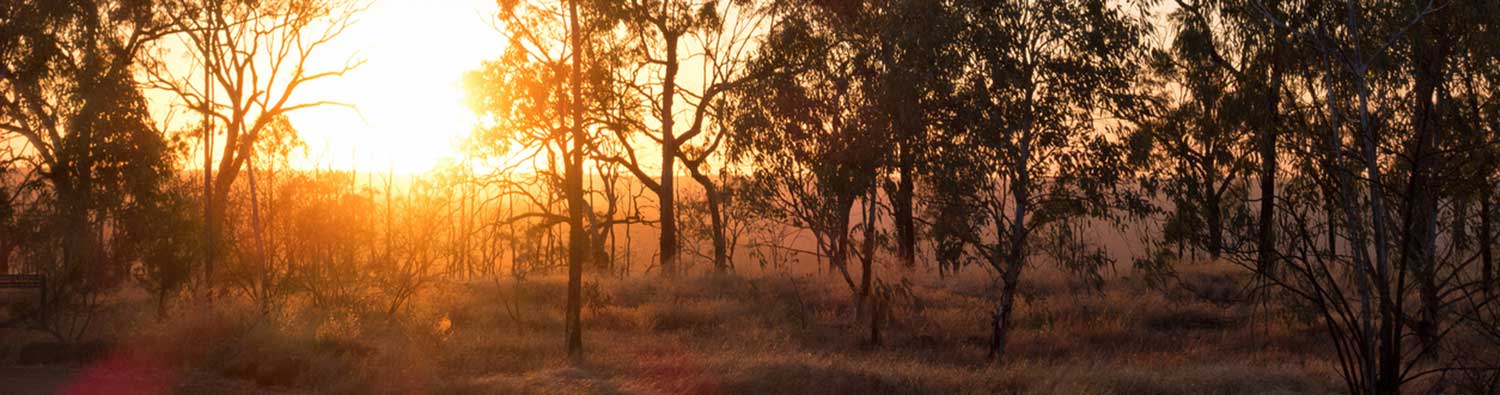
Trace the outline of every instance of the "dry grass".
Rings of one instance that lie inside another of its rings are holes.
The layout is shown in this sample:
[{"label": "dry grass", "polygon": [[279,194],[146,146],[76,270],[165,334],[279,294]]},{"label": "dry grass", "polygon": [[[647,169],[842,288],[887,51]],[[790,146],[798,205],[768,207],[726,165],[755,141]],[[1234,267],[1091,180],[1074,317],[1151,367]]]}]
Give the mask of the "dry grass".
[{"label": "dry grass", "polygon": [[[1154,290],[1128,277],[1114,280],[1101,290],[1075,284],[1060,274],[1037,273],[1025,288],[1006,363],[985,363],[988,281],[976,272],[964,278],[943,280],[912,275],[914,299],[898,304],[882,345],[869,346],[864,326],[853,321],[848,291],[831,277],[757,277],[707,276],[667,282],[657,278],[606,279],[594,284],[584,313],[587,362],[576,367],[565,362],[561,350],[562,281],[545,279],[497,288],[487,282],[448,285],[424,294],[411,310],[395,317],[351,309],[327,311],[297,304],[265,316],[242,301],[223,300],[203,308],[179,308],[171,320],[156,322],[143,309],[124,302],[102,333],[112,333],[109,356],[70,370],[72,384],[96,370],[128,371],[187,392],[280,391],[346,393],[702,393],[706,394],[821,393],[1239,394],[1332,393],[1339,390],[1335,371],[1314,329],[1275,318],[1233,298]],[[1215,287],[1227,283],[1214,274],[1196,280]],[[519,303],[520,317],[508,314],[504,303]]]}]

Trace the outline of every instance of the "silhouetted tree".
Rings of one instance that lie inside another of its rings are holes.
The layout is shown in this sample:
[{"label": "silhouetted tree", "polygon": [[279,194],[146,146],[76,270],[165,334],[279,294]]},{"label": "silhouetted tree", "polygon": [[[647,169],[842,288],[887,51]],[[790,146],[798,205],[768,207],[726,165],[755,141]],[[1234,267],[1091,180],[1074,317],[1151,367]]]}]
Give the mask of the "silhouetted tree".
[{"label": "silhouetted tree", "polygon": [[178,45],[163,45],[146,63],[150,86],[174,95],[180,105],[204,116],[205,122],[202,138],[206,231],[205,279],[212,281],[215,260],[226,229],[228,198],[239,174],[253,155],[256,143],[277,118],[297,110],[341,103],[300,100],[294,93],[311,83],[341,76],[357,67],[362,61],[349,60],[341,67],[330,69],[310,69],[308,63],[355,21],[354,16],[364,8],[364,3],[352,0],[268,0],[262,1],[168,0],[159,13],[169,19]]},{"label": "silhouetted tree", "polygon": [[[1205,41],[1214,39],[1195,24],[1181,23],[1169,51],[1158,53],[1151,59],[1156,88],[1167,109],[1146,120],[1130,141],[1152,162],[1147,164],[1153,183],[1169,200],[1172,206],[1163,226],[1172,231],[1166,234],[1166,242],[1190,242],[1194,248],[1207,250],[1211,258],[1218,259],[1225,248],[1227,219],[1242,217],[1247,206],[1247,175],[1254,171],[1249,152],[1248,126],[1256,115],[1242,110],[1259,99],[1240,90],[1236,79],[1211,59],[1212,44]],[[1173,18],[1183,19],[1183,11],[1178,11]]]},{"label": "silhouetted tree", "polygon": [[[616,79],[624,102],[620,110],[630,112],[614,118],[610,128],[623,150],[603,158],[621,165],[657,196],[660,221],[660,265],[663,276],[677,275],[680,255],[675,178],[678,160],[689,172],[690,177],[704,188],[714,249],[713,261],[716,272],[729,270],[729,256],[725,239],[724,193],[709,172],[710,158],[716,158],[727,135],[713,125],[722,116],[719,103],[728,92],[781,70],[772,66],[751,72],[747,67],[763,35],[774,26],[773,14],[760,2],[681,0],[595,1],[602,15],[620,23],[619,54],[625,56]],[[645,145],[659,150],[659,176],[648,174],[649,162],[643,163],[635,153]],[[684,77],[683,66],[698,72]]]},{"label": "silhouetted tree", "polygon": [[[499,60],[487,62],[481,70],[469,74],[466,78],[470,91],[470,105],[484,118],[473,139],[477,149],[500,153],[517,149],[529,153],[540,191],[530,191],[521,183],[505,189],[511,194],[519,194],[545,210],[518,213],[502,222],[536,219],[547,227],[566,223],[568,227],[568,276],[565,345],[570,358],[578,362],[583,356],[581,328],[581,290],[584,265],[592,254],[591,229],[610,225],[595,220],[586,198],[584,169],[601,128],[606,106],[619,102],[608,91],[612,57],[597,51],[609,49],[601,42],[609,28],[595,12],[578,1],[537,1],[502,1],[499,17],[508,41],[505,52]],[[561,215],[544,209],[551,206],[558,195],[567,211]]]},{"label": "silhouetted tree", "polygon": [[[150,2],[74,1],[0,5],[0,128],[9,147],[25,147],[14,157],[21,165],[10,169],[33,173],[37,176],[5,174],[13,194],[26,194],[26,209],[39,215],[27,228],[26,270],[49,275],[49,294],[58,296],[51,307],[79,313],[71,322],[55,321],[49,329],[58,337],[74,340],[86,330],[97,294],[119,283],[130,263],[144,256],[133,242],[146,240],[143,234],[159,228],[139,220],[146,213],[169,209],[156,199],[168,191],[173,169],[168,142],[150,119],[145,97],[133,79],[137,57],[143,47],[165,32],[159,18],[162,11]],[[145,247],[146,259],[163,250],[153,247]]]},{"label": "silhouetted tree", "polygon": [[[864,258],[858,284],[848,268],[849,257],[856,253],[850,227],[855,203],[861,199],[873,200],[892,136],[872,124],[875,110],[869,77],[874,54],[870,38],[845,23],[861,23],[856,12],[813,4],[787,4],[786,18],[772,31],[754,67],[758,70],[792,64],[806,64],[801,72],[780,74],[751,82],[742,93],[733,96],[731,151],[737,160],[754,164],[751,182],[763,214],[814,233],[820,253],[828,257],[830,267],[838,271],[855,296],[856,309],[861,312],[873,280],[872,260]],[[872,237],[866,226],[864,237]]]},{"label": "silhouetted tree", "polygon": [[1126,168],[1124,147],[1109,136],[1124,126],[1110,117],[1131,118],[1140,104],[1134,88],[1142,46],[1139,41],[1149,27],[1129,7],[1098,0],[1025,0],[1021,1],[975,1],[964,4],[971,20],[964,44],[971,57],[962,93],[968,104],[964,111],[969,126],[951,139],[963,142],[962,148],[972,152],[965,170],[976,174],[966,178],[979,184],[953,192],[973,194],[963,206],[980,211],[975,215],[996,239],[969,237],[971,249],[1000,274],[1000,290],[992,320],[993,332],[989,355],[993,359],[1001,358],[1014,316],[1014,300],[1023,270],[1027,267],[1034,230],[1067,218],[1108,216],[1114,209],[1125,206],[1118,199]]}]

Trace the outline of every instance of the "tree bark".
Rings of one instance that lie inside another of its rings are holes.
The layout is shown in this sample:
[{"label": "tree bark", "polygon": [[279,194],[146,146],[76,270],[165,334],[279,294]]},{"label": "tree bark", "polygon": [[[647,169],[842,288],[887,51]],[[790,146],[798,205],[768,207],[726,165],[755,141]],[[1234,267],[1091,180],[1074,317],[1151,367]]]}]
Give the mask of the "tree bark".
[{"label": "tree bark", "polygon": [[1486,297],[1491,296],[1494,280],[1492,221],[1492,187],[1486,184],[1481,195],[1479,241],[1479,246],[1481,254],[1482,290]]},{"label": "tree bark", "polygon": [[581,58],[583,54],[577,1],[569,1],[569,16],[572,58],[570,84],[572,150],[565,161],[565,193],[568,204],[569,224],[568,280],[565,317],[565,336],[566,348],[569,359],[575,363],[581,362],[583,357],[583,347],[581,335],[581,280],[584,261],[589,246],[588,236],[584,228],[585,204],[582,186],[582,163],[584,159],[584,139],[581,84],[582,79]]},{"label": "tree bark", "polygon": [[666,45],[665,68],[665,77],[662,82],[662,93],[660,118],[662,134],[662,166],[658,192],[660,211],[660,266],[662,276],[672,277],[678,274],[677,260],[679,251],[677,240],[677,225],[675,219],[674,165],[679,147],[674,134],[673,106],[676,92],[676,77],[679,66],[677,58],[677,36],[664,30]]},{"label": "tree bark", "polygon": [[725,220],[723,213],[723,206],[722,197],[716,183],[707,175],[700,171],[698,167],[701,163],[695,163],[688,161],[686,166],[690,172],[690,176],[704,188],[704,192],[709,212],[711,224],[710,232],[714,251],[714,267],[716,272],[726,273],[732,270],[729,260]]},{"label": "tree bark", "polygon": [[1257,142],[1257,148],[1261,159],[1259,216],[1257,224],[1257,268],[1263,272],[1273,269],[1272,265],[1275,258],[1274,228],[1276,189],[1276,174],[1278,170],[1278,153],[1276,148],[1280,124],[1279,104],[1281,97],[1279,90],[1281,79],[1279,64],[1281,53],[1281,43],[1285,41],[1278,38],[1273,45],[1270,77],[1266,89],[1268,105],[1267,123],[1262,126]]},{"label": "tree bark", "polygon": [[1442,70],[1446,50],[1438,42],[1438,34],[1429,23],[1414,28],[1413,43],[1414,112],[1413,117],[1415,135],[1408,148],[1412,162],[1406,193],[1404,209],[1401,262],[1405,269],[1410,269],[1416,276],[1420,314],[1414,328],[1418,339],[1436,351],[1437,327],[1440,313],[1435,256],[1435,238],[1438,210],[1438,192],[1431,183],[1430,171],[1438,166],[1439,156],[1431,154],[1439,145],[1439,102],[1437,92],[1444,77]]},{"label": "tree bark", "polygon": [[864,228],[863,233],[861,261],[861,279],[856,306],[861,315],[867,311],[873,278],[872,272],[876,245],[875,231],[876,207],[875,197],[877,188],[872,188],[867,195],[863,216]]},{"label": "tree bark", "polygon": [[893,206],[897,240],[897,253],[904,266],[908,268],[916,267],[916,231],[914,213],[914,201],[915,173],[911,149],[908,143],[900,147],[899,179],[895,192],[891,197],[894,201]]},{"label": "tree bark", "polygon": [[1223,229],[1221,197],[1214,189],[1216,182],[1211,178],[1207,184],[1209,192],[1206,197],[1206,217],[1209,232],[1207,245],[1210,258],[1216,260],[1221,256],[1223,247]]},{"label": "tree bark", "polygon": [[[1018,159],[1011,185],[1015,203],[1010,224],[1008,249],[1005,254],[1001,275],[1003,283],[999,302],[992,317],[993,330],[989,356],[989,360],[997,362],[1004,357],[1006,340],[1009,336],[1010,324],[1014,315],[1014,298],[1026,256],[1025,246],[1027,235],[1026,220],[1030,204],[1030,175],[1028,166],[1030,157],[1032,132],[1028,129],[1022,132],[1019,147]],[[1028,92],[1028,103],[1031,96]]]}]

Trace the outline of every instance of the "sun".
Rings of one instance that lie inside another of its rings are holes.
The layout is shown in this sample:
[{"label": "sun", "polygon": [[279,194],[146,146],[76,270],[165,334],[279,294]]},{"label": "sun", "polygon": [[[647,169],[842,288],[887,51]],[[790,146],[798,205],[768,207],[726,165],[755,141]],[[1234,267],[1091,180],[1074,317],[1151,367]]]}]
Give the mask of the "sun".
[{"label": "sun", "polygon": [[314,69],[336,69],[351,59],[362,59],[365,63],[341,78],[322,81],[296,93],[302,100],[328,100],[348,104],[353,107],[327,106],[304,110],[289,116],[308,146],[306,157],[295,164],[300,167],[371,171],[424,172],[450,158],[458,158],[457,143],[473,129],[474,117],[464,104],[464,91],[460,84],[463,73],[478,67],[483,60],[497,58],[503,48],[503,41],[492,25],[496,4],[491,0],[379,0],[358,16],[359,20],[308,63]]}]

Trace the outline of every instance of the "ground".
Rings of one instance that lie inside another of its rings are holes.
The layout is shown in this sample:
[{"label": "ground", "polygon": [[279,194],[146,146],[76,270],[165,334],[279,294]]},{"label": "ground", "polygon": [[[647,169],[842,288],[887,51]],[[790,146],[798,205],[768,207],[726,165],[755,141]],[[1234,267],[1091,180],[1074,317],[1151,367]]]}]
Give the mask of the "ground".
[{"label": "ground", "polygon": [[479,280],[432,286],[394,315],[373,308],[317,306],[296,298],[266,313],[233,296],[202,305],[180,300],[169,318],[157,320],[151,302],[124,297],[100,321],[94,337],[107,346],[94,357],[37,359],[48,339],[10,330],[0,369],[0,388],[27,393],[257,393],[645,394],[964,393],[1065,394],[1312,394],[1341,392],[1336,366],[1316,327],[1291,310],[1267,308],[1244,297],[1233,269],[1204,267],[1167,282],[1116,274],[1097,289],[1056,273],[1038,272],[1024,288],[1016,331],[1001,362],[986,361],[990,280],[983,272],[943,279],[890,269],[891,296],[881,343],[870,343],[868,320],[856,320],[848,288],[830,275],[708,275],[669,280],[653,277],[589,280],[584,314],[586,357],[581,364],[568,363],[562,351],[561,279]]}]

